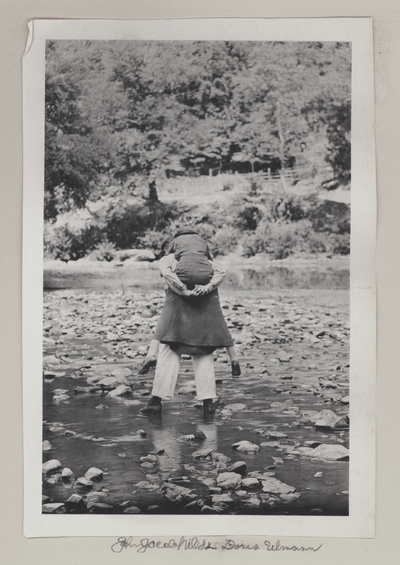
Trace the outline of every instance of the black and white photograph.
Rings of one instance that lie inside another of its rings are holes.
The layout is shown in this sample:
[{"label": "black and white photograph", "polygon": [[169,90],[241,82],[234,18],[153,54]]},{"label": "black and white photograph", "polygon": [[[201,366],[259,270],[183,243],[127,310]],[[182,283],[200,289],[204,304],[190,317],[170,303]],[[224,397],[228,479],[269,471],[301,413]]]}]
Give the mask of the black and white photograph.
[{"label": "black and white photograph", "polygon": [[[238,533],[271,524],[285,532],[285,524],[294,523],[296,533],[332,535],[352,535],[353,519],[366,537],[373,527],[373,501],[374,313],[374,176],[372,121],[368,99],[368,64],[360,62],[363,42],[332,20],[325,35],[314,21],[302,33],[286,32],[283,21],[270,21],[265,31],[259,23],[214,23],[208,36],[207,23],[193,24],[198,33],[183,33],[184,23],[165,23],[156,31],[130,36],[89,33],[59,33],[44,33],[39,45],[40,59],[35,76],[38,84],[37,114],[25,112],[25,120],[43,126],[37,142],[29,132],[25,176],[25,278],[26,348],[35,346],[36,362],[25,364],[25,450],[26,491],[35,482],[35,496],[25,502],[28,529],[38,535],[56,535],[62,524],[86,524],[91,535],[99,519],[123,528],[170,523],[190,524],[193,519],[208,533],[209,524],[234,525]],[[27,471],[41,459],[41,480]],[[34,266],[30,245],[42,256]],[[31,184],[30,168],[32,162],[38,174]],[[34,398],[26,393],[35,386]]]}]

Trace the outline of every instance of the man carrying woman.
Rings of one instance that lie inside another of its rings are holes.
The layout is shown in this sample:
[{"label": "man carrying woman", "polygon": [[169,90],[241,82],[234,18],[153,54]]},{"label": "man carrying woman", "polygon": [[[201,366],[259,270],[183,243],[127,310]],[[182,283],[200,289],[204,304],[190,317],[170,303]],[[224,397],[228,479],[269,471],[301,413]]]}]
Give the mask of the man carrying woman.
[{"label": "man carrying woman", "polygon": [[[188,227],[178,232],[169,253],[160,260],[160,271],[166,283],[166,298],[149,351],[147,365],[159,347],[152,396],[146,406],[140,412],[146,414],[162,414],[161,400],[173,397],[178,375],[181,354],[187,354],[192,356],[197,395],[198,399],[203,401],[204,415],[212,414],[215,410],[214,401],[217,397],[216,391],[213,352],[218,348],[227,348],[231,358],[233,376],[239,376],[240,370],[230,333],[223,316],[218,295],[218,288],[225,276],[225,272],[215,267],[210,260],[211,272],[207,284],[196,284],[196,279],[187,280],[185,285],[178,275],[182,268],[179,264],[180,260],[173,251],[182,248],[176,245],[177,240],[189,245],[185,247],[193,267],[200,238],[194,229]],[[204,262],[200,270],[203,277],[206,266]],[[184,236],[196,236],[191,238],[184,238]]]}]

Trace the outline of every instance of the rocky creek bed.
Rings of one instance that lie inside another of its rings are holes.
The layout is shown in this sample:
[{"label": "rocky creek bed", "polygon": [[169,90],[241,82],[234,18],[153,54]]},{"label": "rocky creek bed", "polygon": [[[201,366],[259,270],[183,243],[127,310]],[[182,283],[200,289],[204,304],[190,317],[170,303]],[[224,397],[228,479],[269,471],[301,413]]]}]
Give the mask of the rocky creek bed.
[{"label": "rocky creek bed", "polygon": [[240,378],[232,378],[226,351],[217,350],[215,360],[219,406],[214,417],[205,420],[196,399],[190,358],[183,357],[174,400],[163,402],[163,416],[143,416],[139,412],[149,398],[154,370],[143,376],[137,375],[164,300],[163,291],[58,290],[44,293],[44,342],[43,513],[179,513],[348,515],[349,417],[349,335],[348,290],[340,290],[224,291],[222,286],[221,301],[225,316],[239,350],[242,373]]}]

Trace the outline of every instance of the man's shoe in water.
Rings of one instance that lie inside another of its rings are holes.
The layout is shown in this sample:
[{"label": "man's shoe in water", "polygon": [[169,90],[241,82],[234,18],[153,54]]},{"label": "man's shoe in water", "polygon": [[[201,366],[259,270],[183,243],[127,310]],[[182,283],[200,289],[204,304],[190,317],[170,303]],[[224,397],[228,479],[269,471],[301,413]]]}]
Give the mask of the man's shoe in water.
[{"label": "man's shoe in water", "polygon": [[160,415],[162,412],[161,400],[157,398],[151,397],[147,404],[144,408],[140,409],[139,412],[143,414],[153,414]]}]

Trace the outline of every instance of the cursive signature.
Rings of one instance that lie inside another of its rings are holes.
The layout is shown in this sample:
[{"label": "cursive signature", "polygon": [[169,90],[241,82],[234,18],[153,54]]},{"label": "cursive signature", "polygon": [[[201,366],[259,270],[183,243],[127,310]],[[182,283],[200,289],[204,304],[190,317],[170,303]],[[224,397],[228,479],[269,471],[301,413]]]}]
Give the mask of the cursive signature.
[{"label": "cursive signature", "polygon": [[115,553],[121,553],[124,549],[135,548],[137,553],[144,553],[150,549],[160,549],[191,550],[217,550],[217,544],[213,544],[205,539],[200,539],[196,537],[190,538],[185,538],[183,535],[178,541],[172,538],[166,541],[158,541],[147,538],[140,539],[137,543],[134,542],[132,537],[120,537],[116,543],[111,546],[112,551]]},{"label": "cursive signature", "polygon": [[172,538],[162,541],[149,538],[143,538],[139,540],[132,537],[119,537],[117,541],[111,546],[111,550],[115,553],[120,553],[127,549],[132,549],[138,553],[144,553],[149,550],[160,549],[167,549],[179,551],[198,550],[196,551],[218,550],[224,551],[241,550],[253,551],[263,549],[269,551],[312,552],[316,552],[320,550],[323,544],[316,547],[310,546],[286,545],[282,545],[279,539],[274,544],[268,540],[264,540],[260,545],[257,543],[250,544],[236,541],[230,538],[226,538],[222,543],[208,541],[206,538],[200,538],[196,537],[188,538],[181,536],[179,540]]}]

